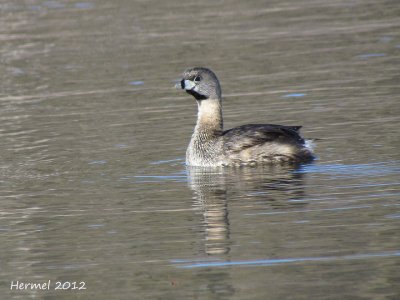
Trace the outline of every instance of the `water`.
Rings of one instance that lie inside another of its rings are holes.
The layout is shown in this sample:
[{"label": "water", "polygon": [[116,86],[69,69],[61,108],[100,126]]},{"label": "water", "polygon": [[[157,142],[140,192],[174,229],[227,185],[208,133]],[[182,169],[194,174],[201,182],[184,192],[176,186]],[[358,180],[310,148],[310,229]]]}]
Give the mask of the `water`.
[{"label": "water", "polygon": [[[400,209],[399,96],[400,21],[397,1],[228,1],[44,1],[1,1],[0,6],[0,121],[0,294],[6,299],[399,299]],[[190,97],[174,89],[174,82],[185,68],[196,65],[209,66],[220,78],[224,95],[224,114],[226,128],[247,123],[273,123],[303,126],[303,136],[316,139],[318,160],[311,165],[213,170],[184,169],[184,154],[195,120],[195,103]],[[10,290],[11,281],[52,283],[50,291]],[[86,290],[55,290],[56,281],[85,283]]]}]

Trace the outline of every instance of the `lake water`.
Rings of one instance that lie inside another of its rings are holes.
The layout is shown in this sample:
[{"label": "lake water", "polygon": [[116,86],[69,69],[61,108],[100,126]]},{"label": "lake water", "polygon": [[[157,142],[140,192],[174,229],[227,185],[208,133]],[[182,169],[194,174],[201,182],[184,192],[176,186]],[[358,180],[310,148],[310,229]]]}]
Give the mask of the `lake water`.
[{"label": "lake water", "polygon": [[[400,7],[398,1],[355,0],[213,1],[75,1],[3,0],[0,5],[0,292],[4,299],[400,299],[400,104]],[[172,87],[185,68],[198,65],[210,67],[220,77],[224,98],[224,119],[226,128],[247,123],[272,123],[303,126],[304,137],[316,139],[318,159],[312,164],[293,167],[275,167],[203,170],[184,168],[185,150],[195,123],[196,105],[191,97]],[[52,282],[50,290],[10,290],[11,282],[48,282]],[[84,283],[85,289],[66,290],[56,289],[56,281]]]}]

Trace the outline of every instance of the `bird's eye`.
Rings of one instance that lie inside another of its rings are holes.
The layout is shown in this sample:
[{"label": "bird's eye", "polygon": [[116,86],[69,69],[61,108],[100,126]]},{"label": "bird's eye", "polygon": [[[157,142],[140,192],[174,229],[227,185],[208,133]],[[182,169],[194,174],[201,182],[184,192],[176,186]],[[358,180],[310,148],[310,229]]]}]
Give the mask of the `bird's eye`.
[{"label": "bird's eye", "polygon": [[202,79],[201,78],[200,76],[196,76],[195,78],[194,76],[194,82],[198,82]]}]

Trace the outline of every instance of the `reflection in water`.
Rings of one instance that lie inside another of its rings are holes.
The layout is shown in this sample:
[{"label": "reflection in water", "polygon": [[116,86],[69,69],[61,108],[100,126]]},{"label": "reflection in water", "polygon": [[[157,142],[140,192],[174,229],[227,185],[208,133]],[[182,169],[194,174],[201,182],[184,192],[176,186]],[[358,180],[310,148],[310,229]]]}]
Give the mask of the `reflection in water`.
[{"label": "reflection in water", "polygon": [[206,249],[204,250],[208,254],[225,254],[229,252],[229,237],[230,233],[229,226],[229,219],[227,197],[227,191],[223,174],[221,169],[209,169],[188,167],[187,169],[189,185],[195,193],[195,201],[194,206],[201,208],[204,217]]},{"label": "reflection in water", "polygon": [[228,204],[230,196],[246,201],[250,198],[255,198],[272,207],[272,209],[279,208],[289,205],[306,205],[301,200],[304,196],[302,173],[296,172],[297,166],[274,167],[268,166],[254,168],[223,168],[219,169],[211,168],[187,167],[189,187],[195,192],[195,201],[194,206],[201,208],[204,217],[205,235],[205,253],[209,255],[228,254],[230,250],[230,233],[229,210]]}]

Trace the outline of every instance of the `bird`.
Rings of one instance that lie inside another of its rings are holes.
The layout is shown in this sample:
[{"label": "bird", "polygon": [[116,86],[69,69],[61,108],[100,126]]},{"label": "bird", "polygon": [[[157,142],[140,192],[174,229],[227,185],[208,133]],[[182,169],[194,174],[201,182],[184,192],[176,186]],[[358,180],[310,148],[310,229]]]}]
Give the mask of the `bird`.
[{"label": "bird", "polygon": [[248,124],[225,130],[223,129],[222,98],[221,86],[217,77],[213,71],[204,67],[187,68],[182,75],[182,79],[174,86],[184,91],[195,98],[198,108],[197,121],[186,152],[186,165],[197,167],[253,166],[271,164],[303,163],[311,161],[315,158],[312,147],[312,142],[301,137],[299,131],[302,126],[290,126],[270,124]]}]

